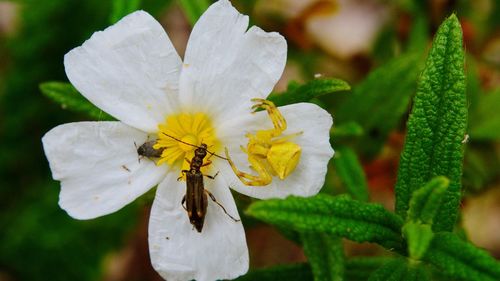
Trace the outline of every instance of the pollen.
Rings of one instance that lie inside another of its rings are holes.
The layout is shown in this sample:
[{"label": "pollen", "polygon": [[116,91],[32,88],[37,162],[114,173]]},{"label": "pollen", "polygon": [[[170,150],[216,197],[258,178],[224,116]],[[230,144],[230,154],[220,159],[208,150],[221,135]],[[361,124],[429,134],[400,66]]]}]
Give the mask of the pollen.
[{"label": "pollen", "polygon": [[[178,114],[167,116],[165,123],[159,125],[158,137],[157,142],[154,146],[155,149],[163,149],[162,154],[156,165],[160,165],[166,163],[170,165],[179,165],[182,170],[189,170],[189,161],[193,158],[195,149],[203,143],[207,145],[211,151],[216,151],[220,144],[217,138],[210,119],[205,113],[196,113],[192,114],[184,113]],[[208,167],[202,167],[205,169]]]}]

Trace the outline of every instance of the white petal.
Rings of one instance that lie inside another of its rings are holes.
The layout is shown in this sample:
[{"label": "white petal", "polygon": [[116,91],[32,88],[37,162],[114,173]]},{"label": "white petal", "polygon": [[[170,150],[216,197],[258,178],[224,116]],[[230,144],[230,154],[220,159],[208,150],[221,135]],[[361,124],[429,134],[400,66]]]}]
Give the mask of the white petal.
[{"label": "white petal", "polygon": [[385,24],[390,13],[388,8],[375,1],[361,1],[339,0],[332,4],[338,6],[329,14],[321,13],[311,14],[305,23],[304,28],[307,36],[315,42],[326,51],[331,54],[345,60],[349,59],[355,55],[369,52]]},{"label": "white petal", "polygon": [[[277,177],[273,177],[272,183],[266,186],[258,187],[246,186],[237,178],[228,165],[224,165],[221,173],[235,190],[246,195],[257,198],[283,198],[289,195],[306,196],[312,196],[319,192],[324,183],[328,163],[334,152],[329,142],[329,134],[332,123],[332,118],[330,114],[318,106],[310,103],[299,103],[278,108],[286,119],[288,127],[283,135],[304,132],[291,140],[300,145],[302,149],[301,158],[294,172],[282,181]],[[235,119],[231,126],[220,130],[226,133],[221,135],[222,142],[227,145],[231,156],[239,169],[252,174],[257,175],[255,171],[250,169],[246,154],[238,147],[242,145],[246,148],[248,140],[240,128],[245,128],[247,132],[255,133],[256,130],[271,129],[273,126],[266,112],[261,110],[250,117],[239,117]]]},{"label": "white petal", "polygon": [[[169,173],[166,178],[158,187],[157,194],[151,212],[149,226],[149,245],[152,264],[156,271],[165,279],[171,281],[182,281],[194,279],[198,281],[225,279],[233,279],[247,272],[249,263],[248,250],[246,243],[244,230],[241,222],[236,222],[226,215],[221,208],[209,199],[207,212],[202,232],[198,233],[190,223],[186,212],[180,204],[186,191],[186,183],[176,181],[178,174]],[[219,175],[215,180],[205,179],[205,185],[232,216],[239,218],[234,200],[227,185]]]},{"label": "white petal", "polygon": [[75,48],[65,55],[64,63],[67,76],[73,85],[88,99],[97,106],[114,117],[131,126],[150,133],[157,131],[157,124],[164,122],[165,116],[177,107],[178,84],[181,61],[172,44],[161,25],[150,15],[143,11],[137,11],[123,18],[117,23],[101,32],[97,32],[80,47]]},{"label": "white petal", "polygon": [[227,117],[243,111],[249,112],[251,105],[250,99],[258,97],[264,98],[270,93],[283,72],[286,61],[287,46],[284,38],[276,32],[268,33],[259,28],[254,26],[247,31],[248,23],[248,17],[239,13],[228,0],[221,0],[209,7],[196,24],[191,34],[186,50],[180,85],[180,98],[184,106],[191,107],[195,103],[198,107],[193,110],[211,113],[218,123],[226,121]]},{"label": "white petal", "polygon": [[167,170],[166,166],[158,166],[153,162],[147,159],[143,159],[139,162],[134,142],[139,145],[145,142],[147,138],[146,134],[120,122],[80,122],[64,124],[59,126],[46,133],[42,139],[43,145],[54,179],[61,181],[61,189],[59,204],[71,216],[78,219],[89,219],[111,213],[126,205],[160,182]]}]

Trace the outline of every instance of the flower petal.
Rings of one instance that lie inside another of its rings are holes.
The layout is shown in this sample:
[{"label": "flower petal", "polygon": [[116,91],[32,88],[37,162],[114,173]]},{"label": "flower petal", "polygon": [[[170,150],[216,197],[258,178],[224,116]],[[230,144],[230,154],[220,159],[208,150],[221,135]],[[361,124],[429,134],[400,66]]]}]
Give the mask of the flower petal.
[{"label": "flower petal", "polygon": [[165,175],[167,166],[158,166],[148,159],[144,159],[139,162],[134,142],[139,145],[145,142],[147,138],[146,134],[120,122],[80,122],[64,124],[56,127],[47,133],[42,139],[43,145],[54,179],[61,181],[61,189],[59,204],[71,216],[78,219],[89,219],[111,213],[123,207],[144,193],[159,182]]},{"label": "flower petal", "polygon": [[[301,135],[294,137],[291,141],[300,145],[302,149],[301,158],[295,170],[284,181],[274,176],[272,183],[266,186],[254,187],[244,185],[236,176],[228,165],[222,166],[221,173],[235,190],[246,195],[257,198],[283,198],[289,195],[306,196],[313,196],[320,190],[324,183],[328,163],[334,153],[329,141],[329,134],[332,123],[332,118],[330,114],[318,106],[310,103],[299,103],[278,108],[287,121],[288,127],[284,134],[285,135],[303,132]],[[249,117],[240,117],[233,121],[230,127],[226,127],[220,130],[225,133],[220,136],[222,142],[228,145],[230,156],[240,170],[256,175],[255,171],[250,169],[246,154],[241,151],[240,144],[246,148],[248,140],[240,128],[245,128],[247,132],[255,133],[256,130],[271,129],[273,126],[266,112],[260,111]]]},{"label": "flower petal", "polygon": [[176,108],[179,74],[182,62],[161,25],[150,15],[143,11],[137,11],[123,18],[117,23],[101,32],[97,32],[80,47],[75,48],[65,55],[64,61],[66,73],[71,82],[87,99],[106,112],[125,123],[143,131],[152,133],[157,131],[157,124],[164,122],[165,116]]},{"label": "flower petal", "polygon": [[196,24],[191,34],[186,50],[180,85],[180,98],[183,105],[190,108],[194,104],[200,105],[195,110],[203,112],[211,112],[218,123],[223,122],[244,111],[250,112],[251,103],[249,99],[257,97],[264,98],[269,94],[282,74],[286,61],[287,47],[285,39],[276,32],[268,33],[257,27],[251,27],[247,32],[248,22],[248,17],[239,13],[228,0],[221,0],[209,7]]},{"label": "flower petal", "polygon": [[[233,279],[245,273],[248,269],[249,260],[244,231],[241,222],[235,222],[223,212],[222,208],[208,198],[208,208],[202,232],[198,233],[190,223],[186,212],[181,205],[182,199],[186,192],[186,183],[177,181],[177,174],[169,173],[164,181],[159,185],[154,203],[151,211],[149,227],[149,243],[151,260],[154,268],[164,278],[171,281],[180,280],[194,280],[202,281],[206,280]],[[217,199],[233,217],[239,218],[234,200],[227,185],[219,175],[214,181],[206,179],[205,184]]]}]

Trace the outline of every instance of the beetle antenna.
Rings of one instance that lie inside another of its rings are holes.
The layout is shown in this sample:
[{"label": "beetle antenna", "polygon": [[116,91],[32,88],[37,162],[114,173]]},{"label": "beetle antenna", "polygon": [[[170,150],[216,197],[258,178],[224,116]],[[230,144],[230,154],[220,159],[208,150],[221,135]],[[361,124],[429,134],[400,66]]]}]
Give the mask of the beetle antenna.
[{"label": "beetle antenna", "polygon": [[[188,143],[166,133],[162,132],[165,135],[175,140],[184,144],[198,148],[202,148],[202,147],[189,143]],[[206,149],[205,149],[208,153],[219,158],[226,160],[228,160],[228,159],[217,154]]]}]

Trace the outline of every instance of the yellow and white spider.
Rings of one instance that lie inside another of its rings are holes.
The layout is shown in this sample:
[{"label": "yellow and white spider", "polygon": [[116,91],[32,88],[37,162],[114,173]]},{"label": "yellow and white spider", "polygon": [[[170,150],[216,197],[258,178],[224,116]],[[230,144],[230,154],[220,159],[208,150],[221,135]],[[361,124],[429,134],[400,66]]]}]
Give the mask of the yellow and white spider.
[{"label": "yellow and white spider", "polygon": [[226,156],[233,171],[243,184],[250,186],[264,186],[270,184],[273,176],[277,176],[282,180],[286,178],[296,167],[300,160],[301,152],[301,147],[297,144],[291,141],[291,139],[303,133],[300,132],[289,135],[282,135],[287,128],[287,124],[285,119],[273,102],[264,99],[256,98],[251,100],[256,103],[251,108],[255,110],[259,108],[265,109],[275,128],[266,130],[258,130],[255,134],[249,133],[245,135],[249,140],[246,148],[241,146],[242,151],[248,155],[248,161],[251,168],[259,175],[254,175],[240,171],[231,159],[227,147],[225,150]]}]

